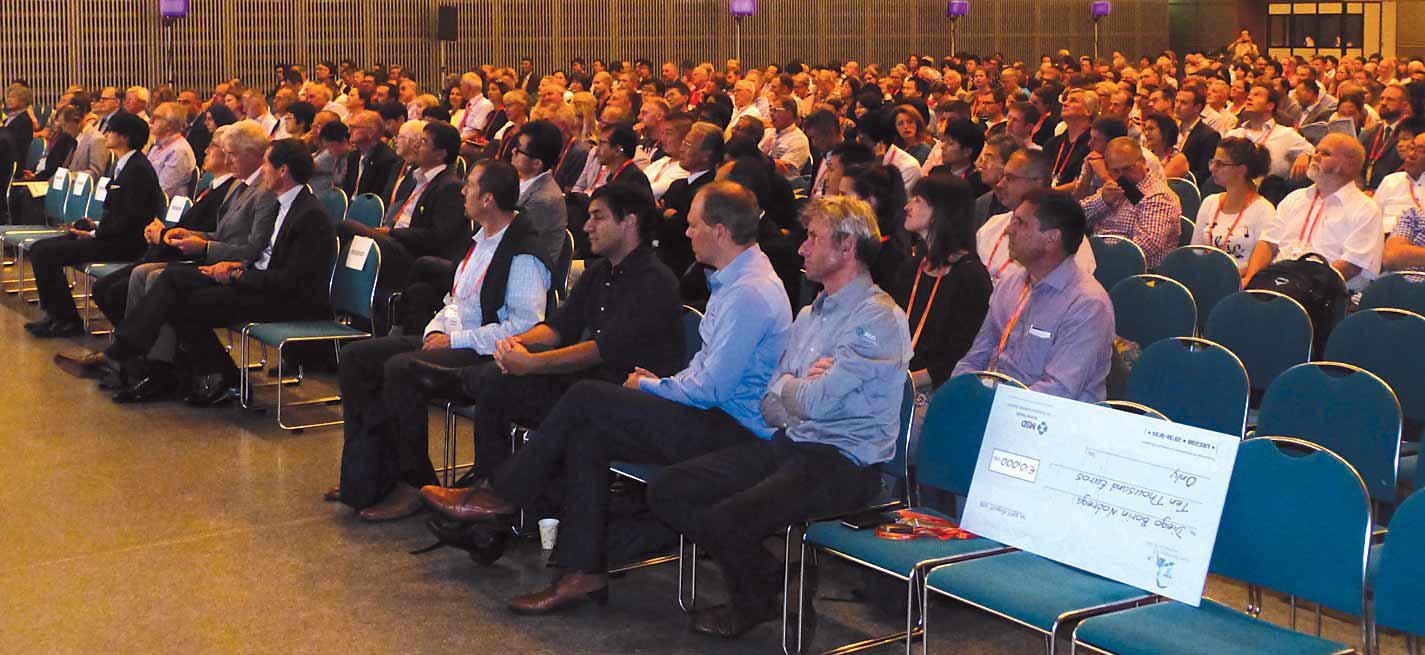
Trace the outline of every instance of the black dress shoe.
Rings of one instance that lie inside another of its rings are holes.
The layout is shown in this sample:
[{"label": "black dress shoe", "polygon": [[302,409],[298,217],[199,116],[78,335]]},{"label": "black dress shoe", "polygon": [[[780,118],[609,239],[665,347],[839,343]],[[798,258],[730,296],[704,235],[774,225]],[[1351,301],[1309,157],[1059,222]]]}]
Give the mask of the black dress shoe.
[{"label": "black dress shoe", "polygon": [[109,371],[118,371],[120,367],[119,363],[112,360],[101,350],[83,355],[77,355],[55,354],[54,359],[55,364],[65,372],[84,379],[102,379]]},{"label": "black dress shoe", "polygon": [[691,617],[691,627],[694,632],[729,639],[738,638],[756,626],[772,620],[780,615],[780,609],[770,602],[756,604],[756,607],[740,607],[732,603],[723,604],[694,611]]},{"label": "black dress shoe", "polygon": [[169,399],[173,398],[177,387],[177,382],[171,375],[159,374],[152,374],[119,391],[112,396],[113,401],[120,404],[138,403]]},{"label": "black dress shoe", "polygon": [[193,391],[184,399],[185,403],[193,406],[210,407],[225,404],[239,398],[239,390],[223,375],[219,373],[200,377],[192,387]]},{"label": "black dress shoe", "polygon": [[24,328],[29,332],[34,333],[35,330],[42,328],[48,328],[53,322],[53,318],[46,316],[38,321],[28,322],[24,324]]},{"label": "black dress shoe", "polygon": [[52,321],[46,325],[42,325],[31,330],[31,334],[37,338],[59,338],[79,336],[83,334],[84,330],[81,323],[77,321]]},{"label": "black dress shoe", "polygon": [[472,405],[477,401],[464,392],[460,368],[447,367],[417,359],[411,362],[416,385],[430,397],[434,399],[448,400],[458,405]]}]

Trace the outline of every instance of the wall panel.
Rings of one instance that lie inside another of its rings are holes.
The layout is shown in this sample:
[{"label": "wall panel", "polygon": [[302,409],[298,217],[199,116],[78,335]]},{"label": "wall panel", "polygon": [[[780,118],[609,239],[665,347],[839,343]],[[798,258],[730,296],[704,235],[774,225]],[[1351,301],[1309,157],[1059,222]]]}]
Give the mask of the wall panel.
[{"label": "wall panel", "polygon": [[[571,57],[722,62],[735,54],[735,22],[728,16],[726,0],[240,0],[192,0],[192,14],[172,26],[174,64],[170,72],[164,58],[166,33],[157,13],[158,0],[10,0],[0,5],[0,62],[5,76],[30,79],[44,100],[53,101],[68,83],[154,86],[171,76],[179,85],[209,89],[220,80],[235,76],[265,87],[272,83],[274,62],[287,61],[310,67],[322,59],[400,63],[426,86],[436,85],[443,57],[451,73],[485,63],[516,64],[521,56],[532,56],[539,71],[562,67]],[[743,21],[743,59],[754,65],[800,58],[809,62],[853,59],[884,64],[902,61],[910,51],[941,56],[950,48],[944,0],[762,0],[758,14]],[[1067,48],[1079,54],[1093,47],[1087,0],[978,0],[957,28],[959,49],[1036,60],[1039,54]],[[1117,0],[1113,15],[1101,24],[1104,51],[1157,52],[1168,45],[1168,0]],[[440,3],[459,6],[459,40],[443,47],[435,39],[435,12]]]}]

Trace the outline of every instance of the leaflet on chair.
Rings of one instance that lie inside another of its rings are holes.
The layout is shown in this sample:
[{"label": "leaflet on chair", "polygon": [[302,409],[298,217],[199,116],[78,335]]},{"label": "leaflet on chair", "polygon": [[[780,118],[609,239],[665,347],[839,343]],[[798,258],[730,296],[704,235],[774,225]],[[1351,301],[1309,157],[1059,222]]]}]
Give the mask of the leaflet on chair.
[{"label": "leaflet on chair", "polygon": [[1020,549],[1194,606],[1199,605],[1240,438],[1229,435],[1002,385],[997,389],[961,525],[964,529]]},{"label": "leaflet on chair", "polygon": [[353,237],[344,266],[350,269],[359,271],[364,269],[369,254],[374,241],[368,237],[358,235]]}]

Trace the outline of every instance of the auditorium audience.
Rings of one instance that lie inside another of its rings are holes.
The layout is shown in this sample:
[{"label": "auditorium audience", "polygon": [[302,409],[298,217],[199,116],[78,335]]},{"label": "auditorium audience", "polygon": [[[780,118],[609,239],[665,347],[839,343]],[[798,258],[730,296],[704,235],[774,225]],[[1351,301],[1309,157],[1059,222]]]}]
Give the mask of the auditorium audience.
[{"label": "auditorium audience", "polygon": [[162,103],[154,109],[151,125],[152,141],[146,154],[159,179],[160,185],[168,200],[180,196],[189,197],[192,186],[195,182],[196,160],[193,150],[181,133],[182,126],[186,123],[182,108],[176,103]]}]

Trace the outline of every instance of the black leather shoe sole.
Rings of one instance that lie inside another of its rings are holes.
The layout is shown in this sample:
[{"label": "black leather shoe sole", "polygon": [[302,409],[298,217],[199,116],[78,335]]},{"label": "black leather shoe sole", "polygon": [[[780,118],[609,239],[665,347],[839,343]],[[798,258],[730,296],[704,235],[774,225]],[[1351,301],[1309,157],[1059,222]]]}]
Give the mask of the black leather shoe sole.
[{"label": "black leather shoe sole", "polygon": [[84,333],[83,327],[80,323],[76,322],[71,323],[67,322],[55,322],[31,330],[31,334],[37,338],[61,338],[79,336]]}]

